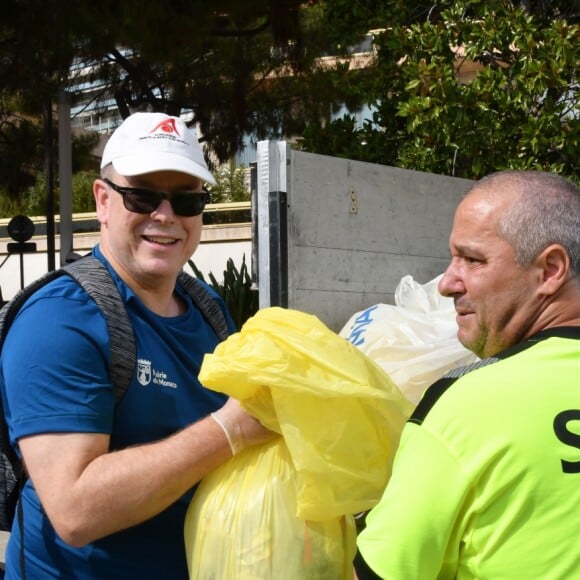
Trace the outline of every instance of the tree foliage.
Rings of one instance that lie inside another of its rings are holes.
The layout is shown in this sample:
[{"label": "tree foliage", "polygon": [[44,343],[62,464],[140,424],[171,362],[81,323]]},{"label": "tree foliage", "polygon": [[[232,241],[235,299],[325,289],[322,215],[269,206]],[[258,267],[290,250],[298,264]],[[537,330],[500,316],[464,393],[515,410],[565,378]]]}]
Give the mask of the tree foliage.
[{"label": "tree foliage", "polygon": [[246,168],[242,166],[236,167],[225,165],[213,172],[216,179],[216,184],[207,188],[210,192],[212,203],[222,203],[248,201],[250,200],[250,191],[246,181]]},{"label": "tree foliage", "polygon": [[2,188],[8,198],[14,200],[26,188],[34,184],[39,169],[42,165],[42,134],[38,124],[17,113],[0,112],[0,174],[2,178]]},{"label": "tree foliage", "polygon": [[[197,124],[216,165],[229,159],[240,149],[247,134],[256,139],[303,136],[300,146],[308,151],[473,178],[504,167],[538,167],[578,176],[578,4],[567,0],[415,0],[281,0],[213,0],[160,0],[156,2],[94,0],[3,0],[0,25],[0,188],[14,199],[38,183],[37,176],[47,165],[47,143],[48,112],[61,90],[72,92],[73,106],[86,97],[86,86],[101,87],[90,106],[109,107],[113,101],[123,116],[138,110],[156,110],[176,114],[189,112],[191,125]],[[351,49],[371,29],[374,33],[374,59],[361,68],[352,65]],[[330,122],[343,105],[354,112],[369,104],[374,113],[361,127],[352,116]],[[75,171],[90,169],[86,143],[77,143],[74,151]],[[472,61],[482,68],[471,83],[457,83],[457,71]]]},{"label": "tree foliage", "polygon": [[[304,54],[299,17],[301,2],[294,0],[275,2],[252,0],[242,3],[231,0],[201,1],[166,0],[155,2],[128,0],[123,2],[79,0],[71,3],[67,0],[4,0],[0,17],[0,132],[0,153],[7,167],[22,167],[24,171],[8,178],[2,173],[1,186],[5,193],[20,195],[36,181],[36,175],[44,169],[47,140],[48,114],[62,89],[72,93],[74,107],[85,99],[87,87],[103,87],[89,106],[107,108],[113,100],[123,117],[137,110],[153,110],[176,114],[190,111],[192,125],[197,124],[216,161],[228,160],[241,146],[244,133],[253,133],[258,137],[267,137],[280,126],[281,114],[273,104],[276,97],[268,87],[269,78],[279,66],[300,69]],[[25,143],[28,147],[19,147],[22,164],[13,143]]]},{"label": "tree foliage", "polygon": [[[580,181],[578,151],[580,112],[578,66],[580,51],[578,17],[566,2],[515,3],[508,0],[416,3],[408,9],[400,2],[381,2],[383,31],[375,36],[376,58],[362,88],[376,113],[360,127],[352,117],[310,126],[305,132],[302,147],[313,152],[334,155],[346,155],[352,158],[430,172],[474,178],[505,168],[539,169],[560,172]],[[361,5],[374,6],[376,2],[343,3],[342,26],[365,26],[366,14],[361,14]],[[472,82],[457,82],[463,68],[475,65],[479,70]],[[378,25],[376,11],[369,22]]]}]

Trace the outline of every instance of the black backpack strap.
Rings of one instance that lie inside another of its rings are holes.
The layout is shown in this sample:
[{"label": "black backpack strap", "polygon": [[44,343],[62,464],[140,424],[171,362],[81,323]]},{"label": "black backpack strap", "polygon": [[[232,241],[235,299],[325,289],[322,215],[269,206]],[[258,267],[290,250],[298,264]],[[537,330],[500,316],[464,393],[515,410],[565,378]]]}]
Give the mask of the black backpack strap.
[{"label": "black backpack strap", "polygon": [[104,264],[94,256],[88,255],[69,263],[57,270],[47,273],[18,292],[0,311],[0,348],[3,343],[6,331],[10,326],[14,318],[22,306],[31,295],[43,286],[65,273],[72,277],[89,295],[95,302],[105,317],[110,339],[111,367],[111,377],[115,392],[115,399],[118,404],[127,389],[133,374],[136,360],[136,346],[133,328],[116,286],[109,272]]},{"label": "black backpack strap", "polygon": [[136,361],[136,345],[134,331],[118,289],[107,268],[102,262],[92,255],[87,255],[60,268],[74,279],[89,295],[93,299],[104,315],[109,333],[111,360],[111,377],[117,403],[121,400],[127,389],[133,375]]},{"label": "black backpack strap", "polygon": [[231,333],[224,314],[218,302],[203,285],[197,279],[182,271],[179,275],[177,280],[179,284],[187,293],[212,327],[221,341],[225,340]]}]

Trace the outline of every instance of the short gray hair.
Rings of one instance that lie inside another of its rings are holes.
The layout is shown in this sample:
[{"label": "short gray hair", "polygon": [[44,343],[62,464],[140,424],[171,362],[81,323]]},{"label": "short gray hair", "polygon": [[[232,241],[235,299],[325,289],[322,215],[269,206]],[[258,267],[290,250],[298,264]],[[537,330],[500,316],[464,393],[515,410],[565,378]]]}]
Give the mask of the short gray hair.
[{"label": "short gray hair", "polygon": [[580,279],[580,188],[567,179],[556,174],[538,171],[508,170],[495,173],[481,179],[472,189],[483,187],[488,188],[507,184],[510,191],[514,193],[513,201],[499,218],[498,225],[498,234],[510,243],[515,252],[517,262],[522,266],[528,266],[539,253],[551,244],[559,244],[565,249],[570,259],[573,276]]},{"label": "short gray hair", "polygon": [[100,175],[100,179],[107,178],[112,178],[112,172],[114,168],[113,167],[112,163],[110,163],[101,168]]}]

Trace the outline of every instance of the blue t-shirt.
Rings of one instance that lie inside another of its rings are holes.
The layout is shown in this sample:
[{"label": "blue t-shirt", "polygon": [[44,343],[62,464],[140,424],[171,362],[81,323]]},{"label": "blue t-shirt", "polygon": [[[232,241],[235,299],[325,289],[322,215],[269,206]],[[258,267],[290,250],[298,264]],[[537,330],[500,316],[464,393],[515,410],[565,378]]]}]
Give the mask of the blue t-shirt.
[{"label": "blue t-shirt", "polygon": [[[219,340],[201,313],[179,288],[188,306],[185,314],[169,318],[156,315],[112,272],[135,330],[137,358],[134,376],[121,402],[116,406],[111,382],[108,332],[103,314],[80,286],[68,276],[61,276],[34,294],[20,311],[11,328],[2,350],[0,384],[12,442],[29,435],[60,432],[105,433],[111,435],[111,450],[156,441],[170,435],[221,407],[227,397],[202,387],[197,378],[205,354],[213,351]],[[22,493],[27,580],[48,578],[139,579],[188,579],[183,536],[184,517],[191,498],[191,492],[157,516],[139,525],[114,534],[81,548],[74,548],[64,543],[55,533],[29,479]],[[7,549],[7,578],[20,578],[20,530],[16,520]],[[106,263],[97,246],[93,253]],[[226,311],[231,331],[235,326]],[[217,293],[210,289],[222,306],[226,310]]]}]

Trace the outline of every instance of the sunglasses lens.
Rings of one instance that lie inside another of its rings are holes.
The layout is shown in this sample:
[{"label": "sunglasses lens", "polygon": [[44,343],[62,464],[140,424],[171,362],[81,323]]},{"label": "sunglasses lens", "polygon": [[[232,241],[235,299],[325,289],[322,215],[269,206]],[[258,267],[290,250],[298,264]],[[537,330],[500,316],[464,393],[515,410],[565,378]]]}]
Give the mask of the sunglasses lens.
[{"label": "sunglasses lens", "polygon": [[145,191],[126,191],[123,195],[125,206],[129,211],[142,214],[148,214],[154,211],[160,204],[163,198],[160,193]]},{"label": "sunglasses lens", "polygon": [[105,182],[116,191],[122,195],[125,208],[132,212],[142,214],[149,214],[156,210],[164,199],[168,199],[175,214],[181,216],[188,217],[201,215],[209,199],[209,195],[207,192],[193,193],[181,193],[167,194],[145,189],[125,187],[121,187],[106,179]]},{"label": "sunglasses lens", "polygon": [[207,194],[203,193],[188,193],[186,194],[174,194],[171,198],[171,204],[175,214],[188,217],[200,215],[204,210],[207,200]]}]

